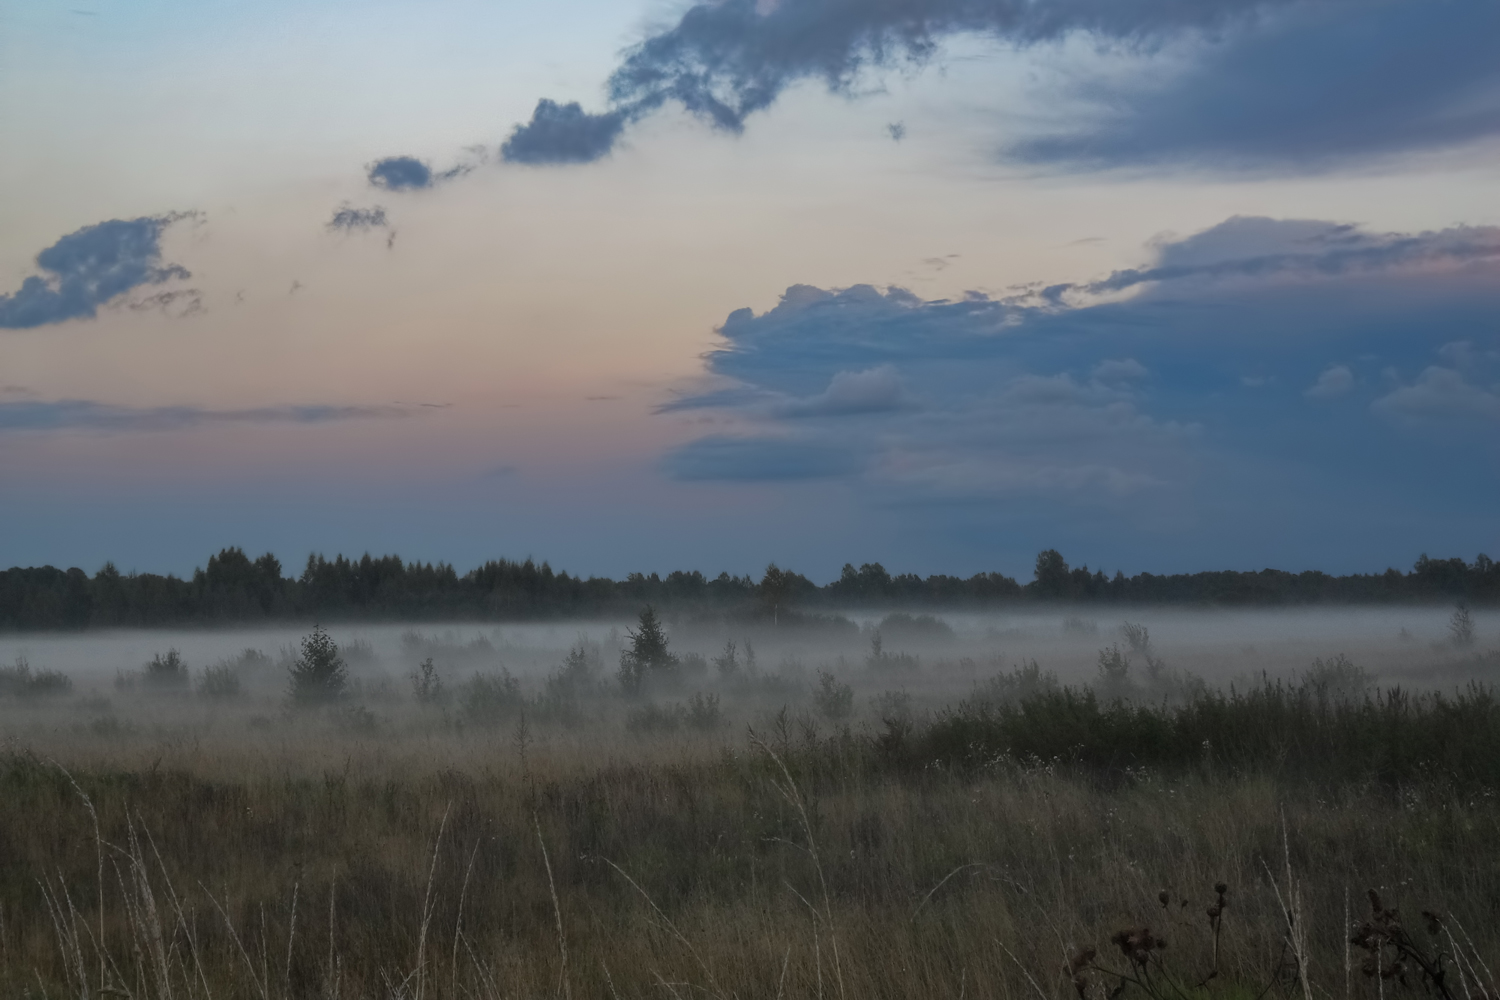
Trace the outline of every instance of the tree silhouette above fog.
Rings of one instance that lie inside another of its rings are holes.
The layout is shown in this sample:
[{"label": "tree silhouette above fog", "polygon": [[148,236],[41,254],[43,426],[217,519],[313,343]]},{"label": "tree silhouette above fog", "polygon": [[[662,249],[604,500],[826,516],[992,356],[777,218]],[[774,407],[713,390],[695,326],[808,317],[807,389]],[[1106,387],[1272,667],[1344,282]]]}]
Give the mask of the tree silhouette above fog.
[{"label": "tree silhouette above fog", "polygon": [[1500,606],[1500,567],[1483,553],[1474,560],[1419,558],[1411,570],[1336,576],[1317,571],[1214,571],[1170,575],[1114,573],[1072,566],[1052,548],[1037,555],[1033,580],[1025,584],[995,571],[969,576],[890,574],[881,563],[846,564],[837,579],[820,587],[800,574],[770,563],[759,583],[748,575],[708,577],[700,571],[633,573],[620,580],[554,571],[546,562],[494,560],[461,575],[451,564],[408,562],[395,555],[359,558],[310,556],[299,576],[284,576],[281,563],[270,553],[252,560],[240,548],[225,548],[189,578],[121,572],[108,562],[92,577],[79,568],[17,568],[0,571],[0,629],[27,630],[224,624],[265,621],[510,621],[595,616],[634,616],[645,605],[673,615],[706,613],[797,627],[819,614],[844,609],[895,607],[996,607],[1031,602],[1055,602],[1229,606],[1467,602],[1472,607]]}]

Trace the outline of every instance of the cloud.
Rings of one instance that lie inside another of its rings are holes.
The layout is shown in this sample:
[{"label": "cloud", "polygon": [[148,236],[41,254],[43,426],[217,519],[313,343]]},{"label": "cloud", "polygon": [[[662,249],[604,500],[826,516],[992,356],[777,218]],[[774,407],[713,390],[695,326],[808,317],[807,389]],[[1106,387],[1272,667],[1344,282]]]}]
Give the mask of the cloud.
[{"label": "cloud", "polygon": [[1492,391],[1470,383],[1458,370],[1431,365],[1423,371],[1413,384],[1402,386],[1371,404],[1376,411],[1392,417],[1410,420],[1445,420],[1471,418],[1486,420],[1500,420],[1500,385]]},{"label": "cloud", "polygon": [[1500,6],[1489,0],[1376,0],[1360,3],[1334,1],[1274,9],[1231,30],[1191,41],[1180,73],[1144,73],[1134,79],[1085,79],[1073,86],[1071,107],[1055,109],[1066,127],[1061,133],[1012,141],[1008,151],[1021,159],[1090,168],[1186,162],[1227,169],[1320,169],[1352,160],[1455,146],[1500,134],[1500,60],[1495,59],[1492,40],[1500,34]]},{"label": "cloud", "polygon": [[[852,96],[869,71],[920,66],[934,59],[949,36],[981,36],[1002,43],[996,58],[1079,35],[1133,61],[1134,73],[1074,67],[1067,86],[1049,88],[1043,119],[1063,123],[1057,132],[1009,137],[1007,156],[1090,169],[1145,163],[1197,163],[1234,169],[1270,166],[1297,169],[1354,158],[1455,145],[1500,133],[1500,68],[1488,41],[1500,33],[1500,9],[1490,0],[1207,0],[1198,4],[1166,0],[1049,0],[887,0],[881,4],[842,0],[706,0],[688,7],[677,22],[630,49],[607,81],[607,106],[600,114],[543,99],[529,124],[517,126],[503,155],[510,161],[532,163],[586,162],[607,155],[627,125],[672,102],[719,130],[738,134],[751,114],[768,109],[792,84],[815,78],[834,92]],[[905,132],[898,123],[889,130],[898,142]]]},{"label": "cloud", "polygon": [[1340,364],[1332,366],[1323,371],[1314,384],[1304,390],[1304,396],[1310,399],[1323,400],[1335,398],[1348,394],[1355,384],[1354,374],[1348,366]]},{"label": "cloud", "polygon": [[346,203],[337,208],[325,228],[330,232],[359,233],[368,232],[374,229],[388,229],[389,225],[386,211],[382,206],[376,205],[369,208],[358,208]]},{"label": "cloud", "polygon": [[43,275],[26,277],[18,291],[0,297],[0,328],[25,329],[77,319],[93,318],[100,306],[136,288],[191,277],[185,267],[161,262],[160,238],[166,228],[187,215],[177,214],[124,220],[112,220],[85,227],[63,237],[35,257],[36,265]]},{"label": "cloud", "polygon": [[1310,220],[1280,220],[1257,217],[1233,217],[1199,234],[1161,245],[1155,266],[1117,271],[1105,278],[1088,283],[1055,285],[1047,290],[1046,299],[1057,303],[1071,294],[1104,295],[1162,282],[1247,280],[1254,283],[1275,279],[1320,279],[1347,275],[1378,273],[1396,269],[1443,268],[1500,261],[1500,226],[1464,226],[1416,234],[1372,233],[1347,224]]},{"label": "cloud", "polygon": [[588,163],[608,155],[630,116],[620,111],[592,114],[585,112],[579,103],[560,104],[546,98],[539,100],[530,122],[515,126],[510,136],[500,147],[501,157],[508,162],[532,164]]},{"label": "cloud", "polygon": [[787,417],[841,416],[896,411],[911,404],[898,372],[890,364],[877,367],[858,372],[842,371],[834,374],[826,390],[812,397],[791,400],[779,404],[774,408],[778,414]]},{"label": "cloud", "polygon": [[691,5],[676,24],[631,48],[607,82],[608,109],[591,116],[576,105],[561,106],[544,100],[530,125],[520,126],[512,139],[537,125],[543,107],[566,112],[569,123],[593,122],[588,143],[569,144],[566,159],[546,156],[522,162],[577,162],[607,155],[624,126],[672,102],[721,131],[740,132],[748,116],[771,106],[787,88],[804,79],[820,79],[832,91],[851,94],[860,75],[868,69],[920,65],[933,58],[943,37],[965,33],[987,35],[1020,47],[1060,40],[1074,34],[1135,44],[1186,30],[1220,29],[1246,20],[1259,10],[1287,5],[1292,0],[1217,0],[1188,4],[1164,0],[1125,0],[1105,5],[1085,0],[1045,4],[1008,0],[893,0],[874,4],[853,0],[714,0]]},{"label": "cloud", "polygon": [[1150,374],[1144,365],[1132,358],[1123,359],[1107,359],[1095,365],[1091,372],[1091,378],[1095,381],[1107,384],[1122,384],[1138,382],[1147,378]]},{"label": "cloud", "polygon": [[174,430],[218,424],[316,424],[348,420],[406,418],[420,411],[400,406],[344,406],[319,404],[220,410],[192,406],[128,407],[83,400],[0,402],[0,431],[39,431],[69,429],[140,431]]},{"label": "cloud", "polygon": [[424,189],[432,186],[434,182],[434,175],[430,167],[420,160],[409,156],[394,156],[378,160],[369,166],[367,176],[369,183],[373,186],[394,191]]},{"label": "cloud", "polygon": [[[901,288],[790,286],[773,309],[733,311],[720,328],[721,344],[704,357],[710,390],[669,402],[660,412],[706,411],[735,434],[716,433],[673,451],[665,468],[678,479],[836,477],[857,484],[857,495],[870,504],[1034,502],[1033,517],[1060,517],[1049,504],[1082,504],[1139,519],[1160,518],[1164,502],[1223,512],[1264,497],[1255,517],[1283,499],[1377,491],[1383,504],[1418,503],[1416,478],[1390,483],[1392,468],[1426,469],[1459,440],[1471,440],[1497,404],[1500,354],[1473,332],[1500,329],[1500,231],[1471,227],[1401,235],[1319,220],[1230,219],[1203,232],[1156,242],[1147,266],[1067,287],[1065,295],[925,300]],[[1360,405],[1331,409],[1301,406],[1310,371],[1323,372],[1306,397],[1341,395]],[[1438,438],[1423,435],[1417,416],[1470,421]]]},{"label": "cloud", "polygon": [[684,481],[792,481],[836,477],[856,471],[860,465],[858,457],[849,450],[817,441],[773,438],[742,438],[718,435],[699,439],[669,454],[664,463],[665,471],[673,478]]}]

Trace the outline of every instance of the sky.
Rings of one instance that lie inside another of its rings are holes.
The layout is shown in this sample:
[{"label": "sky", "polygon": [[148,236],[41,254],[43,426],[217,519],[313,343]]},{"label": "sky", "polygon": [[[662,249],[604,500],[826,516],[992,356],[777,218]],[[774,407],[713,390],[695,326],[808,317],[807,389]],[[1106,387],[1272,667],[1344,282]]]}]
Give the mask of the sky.
[{"label": "sky", "polygon": [[492,557],[535,558],[583,575],[692,569],[757,573],[771,560],[823,582],[845,563],[881,562],[894,572],[1029,575],[1040,548],[1112,573],[1275,568],[1362,572],[1500,549],[1500,0],[552,0],[265,0],[7,0],[0,16],[0,563],[186,573],[224,545],[275,553],[292,568],[312,553],[389,553],[468,568]]}]

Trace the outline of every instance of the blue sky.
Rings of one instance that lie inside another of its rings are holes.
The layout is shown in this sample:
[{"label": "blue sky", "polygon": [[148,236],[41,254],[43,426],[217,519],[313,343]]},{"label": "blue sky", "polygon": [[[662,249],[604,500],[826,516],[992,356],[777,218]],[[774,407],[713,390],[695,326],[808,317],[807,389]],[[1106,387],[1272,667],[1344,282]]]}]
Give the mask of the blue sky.
[{"label": "blue sky", "polygon": [[1024,576],[1037,549],[1057,546],[1074,562],[1131,572],[1274,566],[1352,571],[1500,549],[1500,321],[1500,4],[1490,0],[1126,0],[970,0],[483,3],[21,3],[0,14],[0,184],[18,196],[0,202],[0,511],[0,562],[185,571],[224,544],[273,551],[294,565],[310,551],[389,552],[469,566],[491,556],[534,556],[585,574],[678,568],[756,572],[771,559],[824,580],[849,560],[926,573],[999,569]]}]

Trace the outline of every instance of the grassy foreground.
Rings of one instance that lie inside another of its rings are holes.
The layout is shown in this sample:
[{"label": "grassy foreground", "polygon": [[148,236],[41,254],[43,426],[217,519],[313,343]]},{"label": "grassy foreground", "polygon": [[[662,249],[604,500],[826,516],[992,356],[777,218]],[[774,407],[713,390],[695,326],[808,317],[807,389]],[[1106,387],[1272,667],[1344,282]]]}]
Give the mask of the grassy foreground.
[{"label": "grassy foreground", "polygon": [[[50,761],[18,747],[0,761],[0,995],[82,997],[1072,997],[1105,1000],[1128,972],[1127,993],[1157,998],[1343,997],[1425,992],[1470,1000],[1495,993],[1487,968],[1500,967],[1500,805],[1488,780],[1494,760],[1457,767],[1500,734],[1493,704],[1416,701],[1325,706],[1309,732],[1367,734],[1371,759],[1342,761],[1282,742],[1281,761],[1243,699],[1157,709],[1110,707],[1064,690],[1005,705],[970,705],[922,723],[827,735],[787,725],[762,737],[549,744],[520,731],[466,744],[462,755],[377,753],[305,739],[310,766],[276,765],[246,749],[177,758]],[[1348,940],[1370,918],[1369,887],[1406,918],[1398,930],[1448,970],[1436,990],[1377,913],[1360,946]],[[1223,754],[1184,760],[1165,736],[1216,710]],[[1069,709],[1094,713],[1071,760],[1002,745],[1044,731],[1066,743]],[[1399,774],[1377,758],[1383,743],[1410,748]],[[1100,749],[1130,731],[1133,749]],[[966,752],[935,755],[963,735]],[[1432,935],[1420,910],[1442,915]],[[1228,903],[1215,920],[1215,883]],[[1360,971],[1373,958],[1385,977]]]}]

